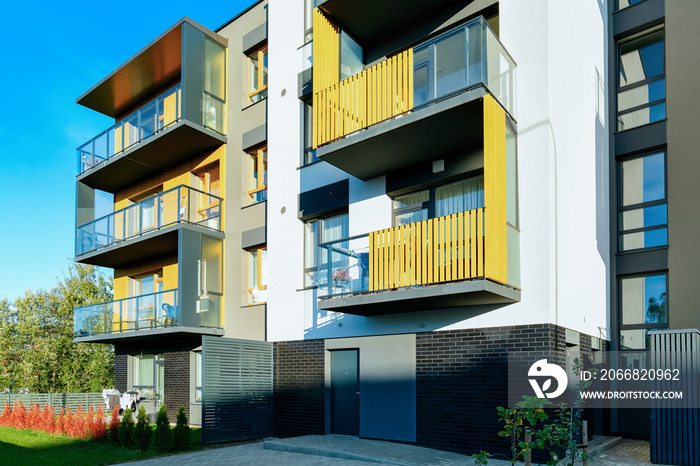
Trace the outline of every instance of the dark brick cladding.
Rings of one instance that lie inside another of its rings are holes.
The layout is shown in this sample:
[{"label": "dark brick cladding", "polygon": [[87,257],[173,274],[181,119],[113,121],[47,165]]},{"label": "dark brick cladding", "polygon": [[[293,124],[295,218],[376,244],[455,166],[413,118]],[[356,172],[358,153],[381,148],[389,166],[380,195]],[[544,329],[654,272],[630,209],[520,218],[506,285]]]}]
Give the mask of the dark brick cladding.
[{"label": "dark brick cladding", "polygon": [[114,375],[115,379],[114,388],[123,393],[129,388],[127,387],[128,381],[127,379],[128,375],[128,357],[125,353],[120,355],[115,355],[114,366]]},{"label": "dark brick cladding", "polygon": [[324,340],[319,340],[275,342],[274,347],[274,385],[273,408],[273,435],[277,437],[287,437],[311,434],[318,434],[323,435],[325,431],[325,415]]},{"label": "dark brick cladding", "polygon": [[[435,448],[470,453],[484,450],[494,453],[507,451],[507,441],[496,434],[500,429],[496,407],[508,405],[508,358],[517,361],[517,352],[528,352],[528,357],[537,356],[564,365],[566,345],[564,328],[549,324],[420,333],[416,335],[416,391],[417,443]],[[588,339],[588,350],[590,353],[590,339]]]},{"label": "dark brick cladding", "polygon": [[190,417],[189,407],[190,397],[190,353],[186,351],[182,352],[168,352],[164,353],[164,401],[170,422],[175,422],[180,406],[185,407],[185,411],[189,420]]}]

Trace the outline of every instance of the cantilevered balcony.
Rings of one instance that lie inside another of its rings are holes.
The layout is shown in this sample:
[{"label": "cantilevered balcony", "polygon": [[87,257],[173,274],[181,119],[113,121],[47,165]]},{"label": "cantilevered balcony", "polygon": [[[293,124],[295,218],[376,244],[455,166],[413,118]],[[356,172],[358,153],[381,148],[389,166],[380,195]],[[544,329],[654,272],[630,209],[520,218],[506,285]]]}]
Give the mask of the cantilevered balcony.
[{"label": "cantilevered balcony", "polygon": [[221,217],[223,198],[186,186],[182,185],[156,195],[83,225],[76,228],[76,261],[113,268],[118,267],[138,259],[145,259],[158,256],[178,250],[178,229],[184,226],[218,233],[213,236],[223,236]]},{"label": "cantilevered balcony", "polygon": [[225,125],[226,39],[185,17],[77,99],[78,103],[116,119],[116,124],[78,148],[78,181],[92,188],[114,193],[138,181],[163,172],[192,156],[212,150],[226,142]]},{"label": "cantilevered balcony", "polygon": [[[423,310],[490,304],[504,304],[519,301],[520,291],[508,283],[508,247],[517,251],[517,241],[510,244],[498,238],[499,233],[494,231],[491,238],[487,237],[488,212],[483,208],[374,232],[339,241],[320,244],[318,308],[366,316]],[[509,267],[518,266],[513,261]]]},{"label": "cantilevered balcony", "polygon": [[484,97],[493,97],[513,121],[515,117],[514,98],[516,65],[483,18],[479,17],[394,56],[338,83],[339,54],[335,51],[341,30],[319,11],[315,10],[314,35],[320,42],[314,45],[314,114],[313,141],[318,157],[361,179],[365,180],[433,160],[439,156],[480,150],[484,143]]},{"label": "cantilevered balcony", "polygon": [[81,307],[74,310],[74,336],[76,341],[110,343],[139,340],[172,339],[173,334],[179,334],[179,339],[191,335],[223,335],[218,302],[222,297],[211,295],[207,298],[216,300],[209,310],[195,309],[184,309],[179,299],[178,289],[164,291]]}]

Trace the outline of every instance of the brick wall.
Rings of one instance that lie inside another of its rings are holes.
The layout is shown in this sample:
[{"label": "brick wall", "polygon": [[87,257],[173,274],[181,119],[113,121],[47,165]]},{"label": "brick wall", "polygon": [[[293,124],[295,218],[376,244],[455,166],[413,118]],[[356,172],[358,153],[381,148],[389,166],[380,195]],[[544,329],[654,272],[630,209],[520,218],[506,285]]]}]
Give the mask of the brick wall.
[{"label": "brick wall", "polygon": [[508,405],[508,357],[523,351],[534,352],[557,363],[564,363],[565,329],[548,324],[422,333],[416,335],[417,354],[416,385],[417,443],[435,448],[470,453],[485,450],[494,453],[506,452],[508,448],[507,440],[496,435],[500,429],[496,407]]},{"label": "brick wall", "polygon": [[186,351],[182,352],[172,352],[164,353],[164,401],[170,422],[175,422],[180,405],[184,407],[189,421],[190,415],[189,409],[190,395],[190,353]]},{"label": "brick wall", "polygon": [[276,342],[274,346],[274,386],[273,409],[273,435],[279,437],[287,437],[300,435],[317,434],[324,435],[325,429],[324,340],[319,340]]},{"label": "brick wall", "polygon": [[123,393],[128,389],[127,385],[128,381],[127,379],[128,375],[127,371],[128,369],[128,356],[124,354],[120,355],[115,355],[114,366],[114,375],[115,377],[114,388]]}]

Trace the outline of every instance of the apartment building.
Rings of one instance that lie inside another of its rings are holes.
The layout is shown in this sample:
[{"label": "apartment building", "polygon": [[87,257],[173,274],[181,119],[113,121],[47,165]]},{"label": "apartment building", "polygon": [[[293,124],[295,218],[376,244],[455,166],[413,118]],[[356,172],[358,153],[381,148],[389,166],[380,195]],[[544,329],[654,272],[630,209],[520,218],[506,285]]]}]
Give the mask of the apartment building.
[{"label": "apartment building", "polygon": [[[564,364],[567,352],[598,362],[605,351],[647,349],[647,330],[700,327],[692,306],[692,268],[700,252],[693,242],[696,161],[690,139],[696,83],[686,56],[700,40],[695,27],[700,11],[690,0],[587,2],[298,0],[259,1],[214,32],[184,18],[78,99],[78,103],[116,118],[116,125],[78,149],[76,260],[115,269],[115,301],[76,310],[76,340],[115,344],[117,389],[141,388],[170,408],[187,403],[194,423],[209,375],[202,373],[202,339],[213,337],[266,341],[273,347],[271,434],[278,436],[335,433],[406,442],[465,452],[502,449],[495,407],[508,404],[508,363],[513,354],[536,354]],[[597,433],[645,434],[648,411],[598,417],[593,424]],[[112,194],[114,212],[96,219],[95,198]]]},{"label": "apartment building", "polygon": [[[78,148],[76,261],[114,269],[114,301],[74,310],[76,341],[112,344],[115,348],[115,387],[121,391],[141,389],[149,412],[164,403],[173,419],[179,406],[186,406],[192,422],[201,423],[201,348],[203,335],[265,340],[265,284],[259,272],[266,259],[266,182],[267,4],[259,1],[214,32],[184,17],[77,99],[77,103],[114,118],[116,124]],[[110,214],[95,214],[95,205],[106,199],[114,204]]]}]

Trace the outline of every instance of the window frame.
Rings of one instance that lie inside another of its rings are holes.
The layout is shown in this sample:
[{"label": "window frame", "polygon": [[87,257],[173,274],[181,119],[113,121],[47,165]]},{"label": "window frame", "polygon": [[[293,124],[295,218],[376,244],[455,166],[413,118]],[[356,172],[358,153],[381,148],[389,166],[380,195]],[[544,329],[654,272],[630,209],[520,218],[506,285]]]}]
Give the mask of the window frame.
[{"label": "window frame", "polygon": [[303,125],[302,140],[302,155],[301,166],[304,167],[320,161],[316,154],[317,154],[316,149],[313,149],[312,135],[309,141],[306,140],[307,133],[307,114],[310,120],[308,123],[313,128],[313,101],[310,100],[306,102],[302,102],[302,121]]},{"label": "window frame", "polygon": [[[616,161],[617,167],[618,184],[617,233],[617,252],[623,254],[631,253],[646,250],[650,250],[662,248],[668,248],[668,183],[667,150],[661,150],[636,155],[629,157],[621,158]],[[641,159],[660,154],[663,156],[664,168],[664,197],[660,199],[623,206],[624,179],[622,167],[623,163],[637,159]],[[626,212],[658,206],[666,205],[666,223],[647,227],[633,228],[624,230],[621,219],[622,215]],[[642,247],[630,249],[623,249],[621,244],[623,236],[628,234],[639,233],[662,229],[666,229],[666,244],[646,247]]]},{"label": "window frame", "polygon": [[[247,305],[255,305],[264,304],[268,301],[261,301],[257,302],[252,299],[251,298],[255,289],[262,291],[267,290],[267,285],[261,285],[263,273],[262,251],[267,249],[267,245],[263,245],[250,249],[246,249],[246,268],[247,282],[246,286],[247,290],[246,299]],[[254,253],[257,265],[256,270],[256,275],[255,279],[258,286],[256,287],[251,287],[250,265],[251,257]]]},{"label": "window frame", "polygon": [[[399,226],[396,221],[397,215],[413,212],[416,212],[427,208],[427,220],[438,218],[437,213],[437,189],[462,182],[484,177],[483,170],[479,173],[471,176],[424,188],[405,192],[399,195],[393,196],[391,197],[392,205],[392,227]],[[412,194],[416,194],[424,191],[428,191],[428,201],[424,201],[419,209],[418,204],[396,208],[394,205],[395,200],[400,197]]]},{"label": "window frame", "polygon": [[[247,205],[251,205],[266,201],[267,199],[267,193],[264,193],[261,200],[254,200],[251,198],[258,193],[266,190],[268,186],[267,183],[267,146],[266,146],[247,152],[247,178],[246,182],[247,186]],[[251,181],[251,161],[254,156],[256,159],[253,175],[257,172],[256,186],[251,189],[250,183]]]},{"label": "window frame", "polygon": [[[617,59],[616,70],[616,86],[615,103],[616,121],[615,132],[619,133],[641,127],[661,121],[667,120],[668,111],[664,107],[664,118],[635,126],[630,128],[620,129],[620,117],[647,108],[651,109],[654,106],[662,104],[666,105],[667,97],[665,80],[666,78],[666,42],[665,25],[660,25],[622,39],[616,42],[616,49]],[[622,62],[622,55],[621,48],[627,43],[658,32],[662,33],[663,56],[662,65],[663,70],[661,74],[622,86],[620,80],[620,74]],[[620,111],[619,108],[619,97],[621,93],[664,80],[664,97]]]},{"label": "window frame", "polygon": [[[248,55],[248,104],[251,105],[261,101],[267,98],[267,94],[268,84],[261,85],[264,80],[263,78],[267,72],[264,66],[264,56],[266,56],[268,51],[268,46],[266,43],[264,46]],[[259,87],[255,90],[251,92],[252,83],[250,81],[252,60],[254,56],[257,56],[258,63],[257,76]],[[264,92],[266,94],[255,100],[256,96]]]},{"label": "window frame", "polygon": [[[617,277],[618,287],[618,311],[619,331],[618,340],[620,351],[642,351],[650,349],[648,348],[633,348],[623,349],[622,344],[622,332],[628,330],[664,330],[670,328],[669,299],[669,285],[668,281],[669,275],[667,270],[660,272],[654,272],[621,276]],[[623,291],[623,280],[652,277],[657,276],[664,276],[665,286],[665,322],[633,324],[624,324]]]},{"label": "window frame", "polygon": [[[307,284],[307,275],[311,273],[318,277],[320,267],[325,264],[320,264],[320,247],[323,243],[323,222],[340,216],[346,216],[348,224],[348,236],[345,238],[341,238],[332,241],[342,241],[350,238],[349,233],[349,211],[343,211],[311,219],[304,221],[304,234],[303,269],[303,283],[304,289],[309,289],[318,288],[318,280],[314,278],[315,284]],[[314,235],[314,249],[313,256],[315,265],[308,267],[306,261],[307,253],[307,246],[306,227],[311,224],[316,224]]]}]

